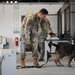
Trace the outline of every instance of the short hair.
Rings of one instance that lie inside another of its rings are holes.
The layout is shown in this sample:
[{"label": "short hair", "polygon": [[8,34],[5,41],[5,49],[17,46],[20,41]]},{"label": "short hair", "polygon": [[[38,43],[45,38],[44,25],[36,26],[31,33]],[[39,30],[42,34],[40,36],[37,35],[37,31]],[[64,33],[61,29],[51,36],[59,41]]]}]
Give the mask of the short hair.
[{"label": "short hair", "polygon": [[40,10],[39,13],[46,14],[47,16],[48,12],[47,9],[44,8]]}]

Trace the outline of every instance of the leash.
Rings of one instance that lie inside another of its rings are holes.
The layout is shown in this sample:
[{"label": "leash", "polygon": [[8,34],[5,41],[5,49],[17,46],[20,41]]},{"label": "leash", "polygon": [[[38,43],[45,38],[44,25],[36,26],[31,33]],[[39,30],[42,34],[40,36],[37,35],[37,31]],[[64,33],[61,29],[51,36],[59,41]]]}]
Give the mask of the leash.
[{"label": "leash", "polygon": [[[50,52],[47,51],[47,61],[43,64],[40,66],[42,67],[48,63],[50,57],[51,57],[50,53],[52,48],[52,45],[49,46],[48,44],[49,48],[50,48]],[[52,42],[52,41],[53,40],[49,41]]]}]

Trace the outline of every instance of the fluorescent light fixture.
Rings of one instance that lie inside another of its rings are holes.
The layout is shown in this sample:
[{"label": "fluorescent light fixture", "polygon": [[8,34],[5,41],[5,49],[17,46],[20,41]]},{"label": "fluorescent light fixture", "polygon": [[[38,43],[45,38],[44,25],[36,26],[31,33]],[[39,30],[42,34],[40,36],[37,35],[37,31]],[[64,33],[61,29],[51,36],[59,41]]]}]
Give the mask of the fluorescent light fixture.
[{"label": "fluorescent light fixture", "polygon": [[17,1],[14,1],[14,3],[17,3]]},{"label": "fluorescent light fixture", "polygon": [[6,3],[9,3],[9,1],[6,1]]},{"label": "fluorescent light fixture", "polygon": [[10,3],[13,3],[13,1],[10,1]]}]

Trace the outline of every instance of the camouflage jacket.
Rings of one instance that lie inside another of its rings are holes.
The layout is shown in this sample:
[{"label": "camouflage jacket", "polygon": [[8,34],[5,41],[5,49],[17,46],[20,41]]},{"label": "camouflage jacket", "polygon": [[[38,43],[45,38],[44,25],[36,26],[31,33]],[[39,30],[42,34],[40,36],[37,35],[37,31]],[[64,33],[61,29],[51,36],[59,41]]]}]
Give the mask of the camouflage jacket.
[{"label": "camouflage jacket", "polygon": [[44,39],[46,39],[48,33],[52,32],[52,30],[50,26],[50,23],[47,18],[43,19],[41,19],[37,16],[38,12],[30,12],[32,13],[28,13],[27,16],[26,14],[24,19],[23,19],[21,31],[21,37],[25,37],[26,39],[35,38],[33,37]]}]

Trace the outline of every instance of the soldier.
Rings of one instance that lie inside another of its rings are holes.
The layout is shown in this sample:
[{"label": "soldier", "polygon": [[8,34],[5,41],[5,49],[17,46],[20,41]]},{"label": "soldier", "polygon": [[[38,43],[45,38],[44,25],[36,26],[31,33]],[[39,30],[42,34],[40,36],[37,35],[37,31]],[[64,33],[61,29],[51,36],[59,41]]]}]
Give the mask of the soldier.
[{"label": "soldier", "polygon": [[27,13],[29,14],[25,15],[25,18],[23,20],[21,30],[21,67],[25,67],[25,62],[26,52],[25,52],[27,45],[31,46],[32,47],[32,51],[33,63],[34,66],[39,66],[38,61],[38,45],[40,47],[42,51],[41,56],[41,58],[44,54],[44,44],[43,46],[44,42],[45,38],[46,40],[47,34],[48,34],[52,33],[52,31],[49,25],[50,25],[50,24],[47,18],[45,17],[48,15],[48,11],[47,10],[43,8],[43,10],[42,8],[39,12],[35,12]]}]

